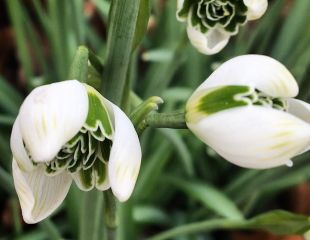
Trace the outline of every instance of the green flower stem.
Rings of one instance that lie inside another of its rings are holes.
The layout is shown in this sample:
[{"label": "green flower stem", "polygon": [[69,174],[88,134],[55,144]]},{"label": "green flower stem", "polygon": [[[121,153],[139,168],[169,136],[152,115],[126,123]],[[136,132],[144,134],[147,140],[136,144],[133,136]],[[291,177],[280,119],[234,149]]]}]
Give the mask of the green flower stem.
[{"label": "green flower stem", "polygon": [[156,113],[148,115],[145,119],[145,123],[146,128],[147,126],[157,128],[164,128],[183,129],[187,129],[187,126],[185,120],[185,113],[182,111],[174,111],[176,112],[166,113]]},{"label": "green flower stem", "polygon": [[163,101],[160,97],[155,96],[148,98],[148,99],[137,106],[135,110],[130,114],[130,118],[134,126],[138,126],[146,117],[148,114],[154,110],[158,110],[158,105],[163,103]]},{"label": "green flower stem", "polygon": [[120,203],[118,204],[117,213],[119,221],[119,226],[117,230],[117,240],[137,239],[137,237],[135,234],[135,227],[133,219],[133,199],[131,196],[131,198],[126,201],[127,202]]},{"label": "green flower stem", "polygon": [[[140,0],[113,0],[111,7],[109,21],[109,28],[107,46],[107,54],[103,76],[103,80],[101,83],[101,92],[104,96],[117,105],[120,106],[124,97],[126,97],[126,93],[124,94],[127,79],[129,75],[128,74],[129,65],[133,51],[135,34],[139,12]],[[107,234],[110,239],[115,238],[114,233],[108,231]],[[111,215],[113,211],[115,215],[115,208],[109,209]],[[123,223],[122,214],[119,214],[120,222]],[[125,223],[122,227],[123,229],[127,227]],[[108,204],[107,199],[105,204]],[[129,89],[127,93],[128,95]]]},{"label": "green flower stem", "polygon": [[20,209],[18,199],[16,197],[12,197],[14,198],[10,199],[10,202],[12,213],[14,227],[14,231],[16,236],[20,236],[22,233],[22,224],[20,216]]},{"label": "green flower stem", "polygon": [[102,219],[103,205],[103,198],[102,193],[96,190],[94,190],[87,192],[83,193],[83,196],[81,200],[80,224],[79,231],[79,240],[83,240],[87,239],[92,240],[97,240],[102,239],[100,235],[100,233],[102,228],[102,224],[103,218]]},{"label": "green flower stem", "polygon": [[111,229],[115,229],[117,225],[116,212],[116,200],[111,190],[108,190],[103,192],[104,196],[104,217],[106,226]]},{"label": "green flower stem", "polygon": [[107,57],[105,63],[105,69],[101,88],[103,95],[113,102],[118,105],[122,102],[122,98],[126,81],[129,63],[131,58],[137,19],[139,10],[140,0],[113,0],[112,3],[110,12],[107,48]]}]

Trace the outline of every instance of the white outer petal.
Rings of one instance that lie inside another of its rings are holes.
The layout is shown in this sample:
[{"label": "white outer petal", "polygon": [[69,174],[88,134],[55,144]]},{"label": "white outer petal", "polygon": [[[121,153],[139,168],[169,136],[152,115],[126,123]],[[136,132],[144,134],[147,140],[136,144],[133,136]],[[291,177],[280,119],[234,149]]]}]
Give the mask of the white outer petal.
[{"label": "white outer petal", "polygon": [[112,111],[114,119],[114,128],[115,130],[113,138],[113,143],[110,154],[108,166],[108,172],[109,180],[113,193],[117,198],[121,202],[128,200],[131,195],[135,185],[138,175],[140,167],[141,161],[141,148],[138,136],[133,125],[129,119],[122,110],[112,103],[105,99],[107,105],[109,110]]},{"label": "white outer petal", "polygon": [[274,97],[295,97],[298,93],[298,86],[296,81],[290,72],[286,68],[286,67],[276,60],[267,56],[261,55],[244,55],[242,56],[236,57],[224,63],[211,74],[208,79],[203,82],[194,93],[213,87],[229,85],[249,85],[254,87],[268,95]]},{"label": "white outer petal", "polygon": [[268,7],[268,1],[266,0],[243,0],[244,3],[247,7],[248,8],[247,17],[248,20],[255,20],[261,17],[266,11]]},{"label": "white outer petal", "polygon": [[72,181],[70,175],[64,172],[54,177],[45,176],[43,167],[39,167],[35,170],[31,172],[23,172],[19,167],[13,158],[12,168],[14,183],[21,206],[23,218],[25,222],[31,224],[36,223],[44,219],[50,215],[63,201],[69,190]]},{"label": "white outer petal", "polygon": [[20,168],[24,171],[31,171],[34,169],[34,165],[33,164],[29,158],[24,146],[21,134],[19,125],[18,118],[17,118],[14,123],[12,130],[10,141],[10,145],[13,155],[14,158],[17,162]]},{"label": "white outer petal", "polygon": [[310,124],[310,104],[309,104],[306,102],[297,99],[293,99],[289,98],[291,99],[287,99],[288,103],[288,110],[289,112],[297,117],[298,117],[307,122]]},{"label": "white outer petal", "polygon": [[[303,120],[309,124],[310,124],[310,104],[307,103],[303,101],[296,99],[287,99],[288,103],[288,112]],[[309,146],[302,150],[300,153],[301,154],[310,150],[310,143]]]},{"label": "white outer petal", "polygon": [[291,165],[291,158],[301,153],[305,148],[309,147],[310,141],[310,125],[291,114],[269,108],[257,106],[249,106],[247,107],[240,107],[222,111],[208,116],[195,124],[188,123],[188,127],[192,130],[195,135],[211,147],[223,157],[229,161],[235,164],[243,167],[261,169],[274,167],[286,164]]},{"label": "white outer petal", "polygon": [[205,34],[204,34],[189,24],[188,25],[187,30],[187,34],[189,39],[191,43],[199,52],[203,54],[210,55],[215,54],[221,51],[227,44],[229,40],[230,36],[230,35],[223,31],[222,31],[217,28],[211,29]]},{"label": "white outer petal", "polygon": [[22,135],[27,148],[29,151],[33,160],[37,162],[46,162],[52,160],[64,144],[70,140],[80,130],[86,119],[88,111],[88,97],[84,85],[75,80],[70,80],[39,87],[32,91],[25,100],[21,107],[19,115],[19,122]]}]

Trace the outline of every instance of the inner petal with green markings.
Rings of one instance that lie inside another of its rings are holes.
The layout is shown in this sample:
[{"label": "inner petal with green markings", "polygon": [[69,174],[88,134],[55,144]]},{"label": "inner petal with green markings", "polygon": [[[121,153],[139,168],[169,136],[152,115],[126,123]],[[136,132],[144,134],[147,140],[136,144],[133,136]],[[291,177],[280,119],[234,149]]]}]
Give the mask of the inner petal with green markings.
[{"label": "inner petal with green markings", "polygon": [[238,31],[238,27],[246,22],[247,16],[246,18],[247,8],[242,0],[184,0],[183,4],[177,13],[178,17],[182,19],[190,17],[190,22],[192,26],[199,27],[201,32],[206,33],[210,29],[216,27],[218,24],[228,32],[232,33],[236,33]]},{"label": "inner petal with green markings", "polygon": [[64,145],[53,161],[42,163],[46,165],[46,174],[51,175],[56,175],[63,171],[67,171],[71,173],[77,185],[83,190],[90,190],[95,187],[100,190],[104,190],[110,187],[107,178],[107,163],[108,163],[114,130],[109,114],[108,110],[101,95],[96,90],[86,85],[89,103],[89,109],[86,121],[80,131],[68,142]]},{"label": "inner petal with green markings", "polygon": [[188,103],[186,113],[187,121],[190,122],[199,120],[202,117],[216,113],[220,111],[227,110],[233,108],[251,105],[259,106],[277,109],[283,111],[287,111],[287,101],[282,98],[273,98],[254,88],[249,86],[231,85],[227,86],[222,86],[213,88],[196,93]]}]

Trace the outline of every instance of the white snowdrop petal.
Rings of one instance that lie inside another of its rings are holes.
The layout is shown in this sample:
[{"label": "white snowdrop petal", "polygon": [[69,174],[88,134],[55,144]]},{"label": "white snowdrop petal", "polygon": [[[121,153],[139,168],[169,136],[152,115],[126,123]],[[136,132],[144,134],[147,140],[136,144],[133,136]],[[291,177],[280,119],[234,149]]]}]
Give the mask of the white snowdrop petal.
[{"label": "white snowdrop petal", "polygon": [[[287,99],[288,103],[288,112],[303,120],[309,124],[310,126],[310,104],[307,103],[303,101],[296,99]],[[310,150],[310,144],[301,150],[299,154],[301,154]]]},{"label": "white snowdrop petal", "polygon": [[214,29],[210,29],[205,35],[190,24],[188,24],[187,30],[187,34],[189,39],[191,43],[197,50],[203,54],[210,55],[215,54],[221,51],[227,44],[229,40],[230,36],[230,35],[216,28]]},{"label": "white snowdrop petal", "polygon": [[64,144],[77,134],[84,123],[86,119],[88,111],[88,99],[86,90],[84,85],[75,80],[70,80],[39,87],[33,90],[25,100],[21,107],[19,115],[19,123],[23,139],[27,148],[30,153],[33,160],[37,162],[46,162],[52,160],[56,155]]},{"label": "white snowdrop petal", "polygon": [[113,138],[113,144],[111,149],[109,161],[108,166],[108,172],[109,180],[113,193],[117,198],[120,202],[126,201],[131,195],[134,188],[139,171],[140,167],[141,159],[141,147],[139,141],[139,139],[134,127],[129,119],[117,106],[110,102],[106,100],[109,109],[113,111],[114,121],[114,128],[115,130]]},{"label": "white snowdrop petal", "polygon": [[273,97],[295,97],[298,93],[298,86],[296,81],[290,72],[286,68],[286,67],[276,60],[267,56],[259,55],[245,55],[236,57],[224,63],[211,74],[207,80],[202,83],[196,91],[196,92],[213,87],[227,85],[249,85],[254,87],[266,94]]},{"label": "white snowdrop petal", "polygon": [[29,158],[27,153],[24,147],[23,141],[20,130],[19,123],[19,119],[17,118],[14,123],[10,140],[10,145],[13,155],[14,158],[17,162],[20,168],[24,171],[31,171],[34,169],[34,165],[33,164]]},{"label": "white snowdrop petal", "polygon": [[19,167],[15,159],[13,159],[12,168],[14,183],[21,206],[23,218],[25,222],[31,224],[36,223],[44,219],[50,215],[63,201],[69,190],[72,181],[70,175],[64,172],[54,177],[46,176],[44,173],[44,167],[39,167],[35,170],[31,172],[23,172]]},{"label": "white snowdrop petal", "polygon": [[243,0],[244,3],[247,7],[248,8],[247,17],[248,20],[255,20],[261,17],[266,11],[268,7],[268,1],[266,0]]},{"label": "white snowdrop petal", "polygon": [[235,164],[243,167],[259,169],[269,168],[284,165],[291,165],[290,159],[295,156],[301,153],[305,148],[309,147],[310,141],[310,125],[302,120],[288,113],[273,109],[257,106],[245,106],[222,111],[204,118],[196,124],[187,123],[192,132],[199,138],[226,159]]},{"label": "white snowdrop petal", "polygon": [[299,118],[309,123],[310,125],[310,104],[307,103],[303,101],[296,99],[289,98],[291,99],[287,99],[288,105],[288,112],[289,112]]}]

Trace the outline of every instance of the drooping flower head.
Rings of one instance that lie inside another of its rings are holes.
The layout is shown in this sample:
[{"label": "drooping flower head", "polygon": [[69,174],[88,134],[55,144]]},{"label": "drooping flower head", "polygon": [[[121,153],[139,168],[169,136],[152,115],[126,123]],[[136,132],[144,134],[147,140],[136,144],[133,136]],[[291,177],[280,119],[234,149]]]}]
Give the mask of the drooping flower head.
[{"label": "drooping flower head", "polygon": [[244,25],[249,20],[253,20],[259,18],[263,15],[267,8],[268,3],[267,0],[178,0],[177,20],[187,22],[187,30],[188,36],[191,42],[201,53],[208,54],[214,54],[220,51],[225,47],[229,40],[230,36],[237,34],[240,26]]},{"label": "drooping flower head", "polygon": [[13,174],[15,187],[20,200],[24,220],[29,223],[35,223],[50,215],[61,203],[65,197],[73,179],[81,190],[88,191],[94,188],[102,191],[111,188],[115,196],[121,201],[126,201],[132,193],[139,170],[141,158],[141,150],[138,137],[132,124],[125,114],[116,106],[99,94],[94,88],[74,80],[61,82],[39,87],[32,91],[21,106],[20,111],[13,127],[11,139],[11,147],[13,154]]},{"label": "drooping flower head", "polygon": [[310,146],[310,105],[302,101],[293,99],[298,93],[298,86],[294,78],[282,64],[270,57],[257,55],[246,55],[231,59],[219,67],[193,94],[187,102],[186,111],[186,117],[187,125],[194,134],[224,158],[233,163],[243,167],[261,169],[274,167],[282,165],[292,166],[291,158],[308,150]]}]

